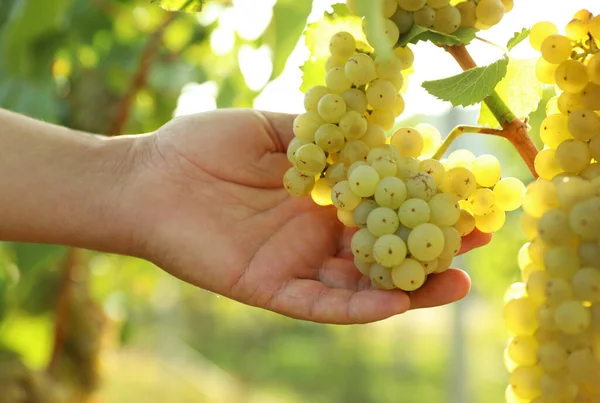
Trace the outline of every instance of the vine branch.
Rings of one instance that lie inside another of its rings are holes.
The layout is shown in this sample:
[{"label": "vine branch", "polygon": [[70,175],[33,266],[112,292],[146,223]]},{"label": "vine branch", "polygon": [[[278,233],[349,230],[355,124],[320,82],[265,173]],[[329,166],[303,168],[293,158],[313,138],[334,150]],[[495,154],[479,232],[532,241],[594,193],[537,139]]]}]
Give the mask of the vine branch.
[{"label": "vine branch", "polygon": [[[512,112],[495,90],[491,95],[484,99],[485,104],[489,107],[492,113],[502,126],[502,130],[493,134],[506,138],[517,150],[535,178],[539,177],[535,170],[534,163],[538,150],[528,133],[528,126]],[[445,50],[454,58],[463,70],[467,70],[478,67],[464,44],[459,46],[444,46]]]},{"label": "vine branch", "polygon": [[111,125],[109,132],[109,136],[117,136],[121,134],[130,114],[131,105],[136,94],[146,83],[150,69],[165,30],[178,16],[178,13],[171,13],[150,36],[145,46],[134,74],[131,80],[128,88],[121,99],[118,105],[116,115]]},{"label": "vine branch", "polygon": [[487,134],[489,135],[504,136],[504,130],[493,129],[484,127],[464,125],[462,125],[454,128],[445,139],[436,152],[432,157],[432,159],[440,159],[446,152],[452,143],[460,136],[465,133]]}]

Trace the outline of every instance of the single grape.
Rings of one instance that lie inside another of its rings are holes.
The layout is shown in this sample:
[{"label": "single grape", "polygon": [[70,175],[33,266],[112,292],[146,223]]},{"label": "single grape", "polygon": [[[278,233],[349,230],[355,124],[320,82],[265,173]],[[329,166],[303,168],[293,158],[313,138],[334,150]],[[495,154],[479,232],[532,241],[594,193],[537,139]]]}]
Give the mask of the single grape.
[{"label": "single grape", "polygon": [[551,85],[556,84],[556,72],[559,65],[549,63],[544,59],[540,57],[536,63],[535,70],[536,78],[543,84],[549,84]]},{"label": "single grape", "polygon": [[344,135],[347,140],[355,140],[359,139],[366,133],[367,129],[367,122],[365,117],[361,114],[355,111],[348,111],[341,118],[339,123],[339,127],[342,131]]},{"label": "single grape", "polygon": [[419,167],[420,171],[427,174],[431,176],[436,184],[436,185],[441,184],[445,173],[445,169],[442,163],[437,160],[431,159],[421,160]]},{"label": "single grape", "polygon": [[407,197],[407,189],[405,183],[400,179],[396,177],[385,177],[379,181],[375,194],[375,200],[380,206],[394,209],[398,209],[403,204]]},{"label": "single grape", "polygon": [[368,87],[366,92],[367,102],[375,109],[391,109],[396,99],[396,95],[397,91],[393,84],[389,80],[378,79],[371,82]]},{"label": "single grape", "polygon": [[476,8],[476,15],[479,22],[486,26],[493,26],[500,22],[504,15],[505,10],[503,5],[500,0],[480,0]]},{"label": "single grape", "polygon": [[471,233],[475,229],[476,225],[474,216],[470,212],[460,209],[460,216],[458,222],[456,223],[456,227],[459,232],[461,236],[465,236]]},{"label": "single grape", "polygon": [[399,289],[409,292],[419,289],[425,282],[427,276],[424,267],[419,261],[411,258],[407,258],[399,265],[393,267],[391,272],[394,285]]},{"label": "single grape", "polygon": [[426,201],[417,198],[413,198],[405,201],[400,207],[398,211],[398,217],[403,226],[410,228],[414,228],[429,221],[431,212],[430,208]]},{"label": "single grape", "polygon": [[452,227],[443,227],[442,231],[444,234],[444,247],[440,255],[441,259],[442,258],[450,259],[457,255],[461,248],[462,244],[462,238],[460,232],[456,228]]},{"label": "single grape", "polygon": [[506,220],[506,215],[505,211],[501,209],[496,207],[489,213],[485,215],[475,215],[475,222],[476,226],[481,232],[488,233],[493,233],[499,231],[503,227]]},{"label": "single grape", "polygon": [[302,139],[310,142],[314,141],[314,137],[317,129],[326,122],[315,112],[306,112],[308,113],[301,114],[296,117],[293,124],[293,131],[295,136]]},{"label": "single grape", "polygon": [[371,123],[367,123],[367,128],[365,133],[360,139],[363,143],[367,145],[367,147],[371,149],[385,144],[386,140],[386,136],[385,131],[381,126]]},{"label": "single grape", "polygon": [[391,139],[391,144],[398,148],[401,155],[416,158],[420,156],[424,146],[424,142],[420,133],[415,128],[401,128],[394,133]]},{"label": "single grape", "polygon": [[379,207],[377,203],[373,200],[367,199],[361,202],[356,208],[353,213],[354,221],[358,227],[362,228],[366,228],[368,215],[375,209]]},{"label": "single grape", "polygon": [[540,135],[541,139],[549,148],[556,149],[559,145],[565,141],[573,138],[568,129],[568,117],[561,114],[555,114],[547,117],[542,123],[540,130]]},{"label": "single grape", "polygon": [[474,162],[476,158],[474,154],[470,151],[465,149],[459,149],[450,153],[447,160],[450,168],[461,167],[471,170]]},{"label": "single grape", "polygon": [[569,92],[581,92],[589,82],[586,66],[582,62],[575,60],[566,60],[559,65],[555,74],[556,84],[561,90]]},{"label": "single grape", "polygon": [[428,28],[433,26],[436,15],[436,11],[431,7],[426,5],[421,8],[413,13],[413,19],[415,24],[423,27]]},{"label": "single grape", "polygon": [[344,67],[346,62],[347,62],[347,58],[343,58],[336,56],[331,55],[328,59],[327,59],[324,67],[326,72],[329,71],[334,68],[339,67]]},{"label": "single grape", "polygon": [[536,315],[536,319],[539,325],[540,329],[548,331],[557,331],[558,328],[554,319],[554,314],[555,308],[547,302],[542,304],[537,308]]},{"label": "single grape", "polygon": [[476,189],[476,179],[472,172],[465,168],[461,167],[456,167],[449,169],[445,174],[441,186],[442,190],[446,193],[451,193],[456,195],[460,199],[467,199]]},{"label": "single grape", "polygon": [[375,59],[375,63],[377,75],[380,79],[387,80],[391,80],[395,79],[399,74],[401,76],[402,64],[399,58],[394,56],[384,59],[379,57]]},{"label": "single grape", "polygon": [[406,180],[406,185],[408,192],[409,197],[414,198],[418,198],[422,199],[427,202],[437,193],[437,186],[432,176],[423,172],[419,172]]},{"label": "single grape", "polygon": [[505,323],[509,331],[513,335],[533,335],[537,329],[538,325],[535,319],[536,306],[530,299],[526,297],[511,299],[505,303],[504,310],[504,317]]},{"label": "single grape", "polygon": [[558,34],[559,30],[552,22],[543,21],[534,24],[531,28],[529,36],[529,41],[531,46],[537,51],[541,51],[542,44],[546,38],[552,35]]},{"label": "single grape", "polygon": [[345,66],[345,72],[347,77],[353,84],[358,86],[365,85],[377,77],[375,61],[368,55],[363,53],[354,53],[348,60]]},{"label": "single grape", "polygon": [[571,41],[566,36],[555,34],[549,36],[542,42],[541,49],[542,57],[548,62],[554,64],[559,64],[565,61],[569,58],[572,49],[571,45]]},{"label": "single grape", "polygon": [[568,38],[574,41],[579,41],[587,39],[589,31],[588,27],[586,22],[579,19],[574,18],[567,24],[565,28],[566,34]]},{"label": "single grape", "polygon": [[427,0],[397,0],[398,6],[407,11],[416,11],[423,7],[426,4]]},{"label": "single grape", "polygon": [[469,196],[468,201],[471,206],[471,211],[476,215],[486,215],[490,213],[494,210],[495,204],[495,200],[494,193],[490,189],[484,188],[478,188],[474,193]]},{"label": "single grape", "polygon": [[351,249],[355,257],[363,262],[367,263],[371,263],[375,261],[373,253],[373,249],[377,239],[368,229],[364,228],[359,230],[352,236],[351,243]]},{"label": "single grape", "polygon": [[325,122],[330,123],[338,123],[342,117],[346,112],[346,105],[344,99],[340,95],[336,94],[328,94],[323,96],[320,100],[318,104],[318,114]]},{"label": "single grape", "polygon": [[295,164],[296,159],[295,158],[295,152],[303,145],[312,143],[312,141],[306,140],[298,137],[294,137],[290,142],[288,146],[287,153],[287,157],[289,161],[293,164]]},{"label": "single grape", "polygon": [[352,84],[346,77],[345,72],[343,67],[334,67],[328,71],[326,77],[325,81],[327,86],[332,92],[336,93],[341,94],[350,89]]},{"label": "single grape", "polygon": [[520,225],[521,223],[521,228],[528,240],[533,239],[539,235],[537,231],[537,225],[539,221],[539,218],[536,218],[525,212],[523,212],[521,216]]},{"label": "single grape", "polygon": [[[575,295],[579,300],[586,301],[600,301],[600,269],[593,267],[583,267],[574,274],[572,281]],[[598,260],[594,263],[598,264]]]},{"label": "single grape", "polygon": [[538,359],[537,364],[540,368],[546,372],[556,372],[566,366],[568,355],[566,349],[559,344],[557,341],[552,342],[542,343],[539,347],[537,354]]},{"label": "single grape", "polygon": [[456,8],[457,8],[461,15],[461,28],[470,28],[474,27],[477,22],[476,5],[474,1],[464,1],[456,4]]},{"label": "single grape", "polygon": [[535,158],[534,163],[535,169],[541,179],[551,180],[558,175],[564,171],[556,159],[556,150],[549,148],[539,151]]},{"label": "single grape", "polygon": [[444,232],[437,226],[430,223],[425,223],[419,225],[413,229],[408,238],[408,248],[412,256],[423,261],[430,261],[438,258],[443,250],[444,246]]},{"label": "single grape", "polygon": [[348,166],[352,165],[355,161],[366,161],[369,150],[368,146],[360,140],[353,140],[347,142],[340,152],[340,160]]},{"label": "single grape", "polygon": [[314,176],[305,175],[293,167],[288,169],[284,175],[283,181],[285,189],[287,190],[289,194],[293,196],[298,197],[308,196],[311,192],[315,184],[315,180]]},{"label": "single grape", "polygon": [[592,110],[581,108],[573,111],[568,120],[568,129],[575,139],[582,141],[588,141],[600,134],[600,117]]},{"label": "single grape", "polygon": [[355,267],[359,270],[359,272],[365,276],[369,277],[370,276],[370,272],[372,265],[373,264],[364,262],[355,256],[354,259],[354,263]]},{"label": "single grape", "polygon": [[442,8],[446,6],[450,3],[450,0],[427,0],[427,4],[431,7],[435,9],[439,9]]},{"label": "single grape", "polygon": [[337,216],[339,221],[345,226],[350,228],[354,228],[357,227],[356,223],[354,222],[353,213],[352,211],[346,211],[337,209]]},{"label": "single grape", "polygon": [[318,103],[323,96],[332,93],[330,89],[325,86],[321,85],[317,85],[310,88],[306,93],[304,97],[304,106],[307,112],[317,112]]},{"label": "single grape", "polygon": [[555,313],[555,320],[558,327],[562,332],[569,334],[578,334],[583,332],[590,326],[591,320],[591,313],[589,309],[581,304],[579,301],[566,301],[557,306]]},{"label": "single grape", "polygon": [[325,178],[329,186],[332,187],[339,182],[345,180],[347,177],[347,167],[343,163],[339,162],[333,164],[328,167],[325,173]]},{"label": "single grape", "polygon": [[325,169],[327,157],[322,149],[315,144],[311,143],[302,146],[294,153],[295,161],[295,166],[301,173],[314,176],[320,174]]},{"label": "single grape", "polygon": [[552,278],[547,282],[546,289],[546,293],[547,303],[552,306],[556,307],[562,303],[562,302],[567,301],[573,298],[574,294],[573,288],[569,282],[563,278]]},{"label": "single grape", "polygon": [[447,34],[451,34],[457,31],[461,25],[462,17],[460,12],[455,6],[447,5],[443,7],[436,10],[434,23],[433,24],[434,29]]},{"label": "single grape", "polygon": [[331,39],[329,45],[329,49],[331,54],[342,58],[348,58],[355,53],[356,45],[356,41],[353,35],[347,32],[342,31],[335,34]]},{"label": "single grape", "polygon": [[408,69],[412,67],[414,62],[414,54],[411,49],[407,46],[403,47],[400,46],[394,49],[394,51],[395,55],[399,58],[401,62],[403,67],[401,68],[404,70]]},{"label": "single grape", "polygon": [[494,155],[485,154],[476,158],[472,163],[472,171],[475,176],[478,185],[485,187],[493,187],[501,180],[501,168],[499,160]]},{"label": "single grape", "polygon": [[371,165],[379,174],[380,178],[391,177],[396,175],[397,171],[397,165],[393,158],[386,156],[381,156],[371,163]]},{"label": "single grape", "polygon": [[507,352],[512,361],[519,365],[524,366],[535,365],[537,358],[537,351],[539,344],[533,335],[522,335],[518,336],[512,337],[508,343]]},{"label": "single grape", "polygon": [[[597,85],[600,85],[600,57],[598,54],[594,54],[588,61],[587,66],[587,71],[590,81]],[[596,16],[594,19],[600,21]],[[600,36],[596,36],[598,39]]]},{"label": "single grape", "polygon": [[596,267],[600,261],[600,244],[596,242],[592,241],[584,241],[579,244],[578,251],[578,255],[582,266],[587,266]]},{"label": "single grape", "polygon": [[540,270],[530,273],[525,282],[527,294],[532,301],[536,303],[540,304],[544,302],[546,298],[545,292],[547,283],[550,279],[550,276],[547,272]]},{"label": "single grape", "polygon": [[526,189],[523,199],[523,210],[535,218],[540,218],[544,213],[553,208],[558,207],[557,189],[552,182],[542,179],[538,179],[537,181],[529,184]]},{"label": "single grape", "polygon": [[391,268],[400,265],[406,257],[407,253],[407,247],[403,240],[395,234],[388,235],[384,235],[377,239],[373,248],[373,253],[376,260],[380,265]]},{"label": "single grape", "polygon": [[398,228],[400,222],[399,221],[398,215],[394,210],[384,207],[378,207],[369,213],[367,220],[367,227],[371,232],[371,233],[377,237],[390,234],[394,234]]},{"label": "single grape", "polygon": [[413,18],[412,17],[412,13],[403,9],[398,7],[395,13],[390,18],[398,27],[400,34],[404,34],[410,31],[410,30],[414,24]]},{"label": "single grape", "polygon": [[395,288],[391,275],[391,269],[376,263],[371,265],[370,274],[371,281],[373,286],[379,289],[386,290],[391,290]]},{"label": "single grape", "polygon": [[319,179],[315,182],[315,186],[311,192],[311,197],[315,204],[322,206],[328,206],[332,204],[331,195],[331,188],[324,177]]},{"label": "single grape", "polygon": [[407,156],[401,156],[397,158],[398,170],[397,176],[402,179],[406,180],[414,175],[419,172],[420,162],[415,158]]},{"label": "single grape", "polygon": [[324,151],[328,153],[332,153],[337,152],[341,150],[345,143],[344,134],[342,130],[336,125],[327,123],[321,126],[317,130],[315,134],[315,143]]},{"label": "single grape", "polygon": [[439,259],[436,259],[431,261],[419,262],[422,266],[424,270],[426,275],[428,275],[435,272],[436,271],[438,267]]},{"label": "single grape", "polygon": [[597,111],[600,110],[600,85],[590,82],[586,86],[580,93],[580,100],[581,106],[589,110]]},{"label": "single grape", "polygon": [[584,240],[594,240],[598,239],[598,233],[600,229],[600,197],[594,197],[587,200],[575,204],[571,210],[569,219],[571,228],[577,234]]},{"label": "single grape", "polygon": [[352,211],[359,205],[362,200],[362,198],[354,193],[353,193],[347,180],[345,180],[337,183],[332,189],[332,199],[333,205],[337,208],[341,210],[348,211]]},{"label": "single grape", "polygon": [[345,102],[348,111],[355,111],[362,115],[367,112],[367,105],[366,94],[362,91],[356,88],[351,88],[342,93],[341,95]]},{"label": "single grape", "polygon": [[597,383],[597,377],[600,366],[593,354],[591,349],[587,348],[583,348],[573,352],[568,356],[567,365],[568,375],[572,381],[581,382],[588,381]]},{"label": "single grape", "polygon": [[375,169],[368,165],[360,166],[353,170],[349,175],[348,181],[353,192],[359,196],[364,197],[368,197],[373,196],[377,187],[379,180],[379,175]]},{"label": "single grape", "polygon": [[558,204],[565,209],[571,209],[575,204],[588,199],[593,196],[593,189],[590,183],[578,177],[571,177],[569,178],[564,178],[554,181],[556,189]]},{"label": "single grape", "polygon": [[435,225],[443,227],[456,225],[455,224],[459,221],[461,208],[458,203],[458,199],[454,194],[439,193],[431,198],[428,203],[431,211],[430,222]]}]

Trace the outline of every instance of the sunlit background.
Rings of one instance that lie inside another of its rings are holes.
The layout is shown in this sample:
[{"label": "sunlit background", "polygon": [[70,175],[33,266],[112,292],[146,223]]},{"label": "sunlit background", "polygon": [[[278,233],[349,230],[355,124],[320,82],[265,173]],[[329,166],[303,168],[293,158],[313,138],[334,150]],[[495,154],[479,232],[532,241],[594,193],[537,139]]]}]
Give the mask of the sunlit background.
[{"label": "sunlit background", "polygon": [[[519,214],[513,213],[490,245],[456,259],[454,265],[467,271],[474,281],[470,296],[453,305],[409,313],[374,324],[342,327],[299,322],[241,304],[183,284],[143,261],[117,256],[87,252],[76,256],[88,275],[82,282],[89,287],[82,300],[94,299],[106,317],[99,365],[92,370],[102,381],[92,401],[111,403],[141,402],[280,403],[502,403],[507,377],[503,367],[503,349],[507,335],[502,322],[502,298],[505,288],[518,277],[516,254],[525,239],[519,228]],[[272,17],[277,2],[302,13],[302,0],[245,0],[210,2],[201,14],[180,17],[166,28],[160,50],[145,73],[146,85],[132,92],[132,106],[126,122],[115,120],[149,39],[168,14],[147,1],[74,0],[70,1],[23,0],[0,2],[0,36],[3,46],[4,67],[0,66],[0,106],[68,126],[106,134],[116,127],[129,134],[152,131],[174,116],[234,106],[293,113],[302,113],[303,103],[301,66],[309,55],[301,36],[273,37],[286,28],[273,28]],[[0,346],[18,353],[29,367],[43,370],[50,360],[54,334],[54,308],[65,263],[66,248],[0,243],[0,299]],[[455,125],[476,123],[477,108],[454,109],[428,95],[420,86],[422,81],[445,77],[461,72],[454,60],[437,47],[422,43],[413,48],[416,58],[405,96],[407,108],[399,124],[432,123],[445,134]],[[503,46],[516,31],[544,19],[563,27],[578,8],[600,6],[595,0],[515,0],[515,7],[498,27],[480,33],[480,37]],[[452,148],[468,148],[476,154],[493,153],[502,160],[506,175],[516,176],[527,182],[532,179],[515,151],[501,139],[465,135]],[[501,49],[476,40],[469,48],[480,66],[502,57]],[[307,23],[317,22],[334,2],[315,0]],[[277,40],[292,41],[293,50],[286,62],[272,53]],[[525,41],[510,54],[515,58],[537,57]],[[532,116],[533,136],[544,112],[544,102]],[[46,17],[54,11],[56,21]],[[84,367],[71,368],[72,375]],[[275,68],[279,76],[272,80]]]}]

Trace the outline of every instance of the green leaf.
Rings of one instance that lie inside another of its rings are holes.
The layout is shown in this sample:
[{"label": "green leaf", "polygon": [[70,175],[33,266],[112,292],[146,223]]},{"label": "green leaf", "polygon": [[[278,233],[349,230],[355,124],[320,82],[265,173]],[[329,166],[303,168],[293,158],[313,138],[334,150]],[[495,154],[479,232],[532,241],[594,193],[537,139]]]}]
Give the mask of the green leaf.
[{"label": "green leaf", "polygon": [[443,45],[456,46],[464,44],[468,44],[475,38],[478,31],[473,28],[461,28],[453,34],[446,34],[441,32],[415,25],[414,24],[410,31],[401,36],[398,44],[403,47],[410,43],[415,44],[421,41],[429,41],[437,45]]},{"label": "green leaf", "polygon": [[[517,59],[511,58],[509,62],[506,75],[498,84],[495,89],[504,102],[508,105],[513,113],[518,117],[522,117],[529,116],[531,112],[536,110],[543,95],[543,87],[536,78],[535,71],[536,59]],[[494,117],[487,105],[483,104],[480,111],[478,122],[483,125],[492,127],[496,127],[500,126],[500,122]]]},{"label": "green leaf", "polygon": [[302,34],[306,26],[307,19],[312,10],[312,2],[292,0],[278,0],[273,9],[273,15],[270,24],[264,34],[265,43],[269,44],[273,52],[273,71],[270,79],[274,79],[281,74],[290,55]]},{"label": "green leaf", "polygon": [[152,3],[157,3],[164,9],[168,11],[187,12],[191,13],[195,12],[199,12],[202,10],[205,0],[151,0]]},{"label": "green leaf", "polygon": [[45,269],[55,264],[65,255],[67,248],[63,246],[27,243],[14,243],[12,246],[13,253],[16,259],[16,263],[21,271],[26,272],[40,268]]},{"label": "green leaf", "polygon": [[336,16],[341,17],[351,16],[351,14],[346,4],[344,3],[336,3],[331,6],[333,10],[333,14]]},{"label": "green leaf", "polygon": [[300,69],[303,73],[303,79],[301,84],[300,89],[302,93],[306,93],[312,86],[323,84],[324,72],[324,64],[322,61],[314,60],[307,60]]},{"label": "green leaf", "polygon": [[509,51],[511,50],[520,43],[528,37],[530,33],[530,29],[526,28],[523,28],[520,32],[516,32],[513,36],[508,42],[507,44],[507,48]]},{"label": "green leaf", "polygon": [[508,63],[508,57],[504,57],[488,66],[474,68],[457,75],[439,80],[427,81],[422,84],[423,88],[432,95],[442,100],[451,102],[453,106],[467,106],[476,104],[482,101],[493,92],[495,87],[506,75]]}]

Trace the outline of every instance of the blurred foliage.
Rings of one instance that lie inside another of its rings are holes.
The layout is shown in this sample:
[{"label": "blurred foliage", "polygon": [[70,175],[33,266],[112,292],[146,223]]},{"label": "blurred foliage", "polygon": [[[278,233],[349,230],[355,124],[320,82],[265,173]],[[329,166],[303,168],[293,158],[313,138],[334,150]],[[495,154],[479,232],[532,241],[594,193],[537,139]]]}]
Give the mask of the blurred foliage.
[{"label": "blurred foliage", "polygon": [[[346,403],[503,402],[502,352],[505,335],[498,307],[501,293],[518,272],[508,254],[516,255],[518,221],[513,216],[508,225],[491,245],[456,261],[474,277],[475,289],[471,296],[459,304],[408,314],[375,324],[345,327],[300,322],[239,304],[179,282],[147,263],[137,259],[47,245],[0,243],[0,403],[83,401],[99,385],[89,401],[98,403],[161,402],[260,403],[283,402]],[[212,83],[216,89],[215,102],[217,107],[249,107],[262,89],[249,86],[241,70],[240,50],[269,48],[273,66],[268,82],[280,76],[303,31],[312,8],[310,1],[275,0],[268,24],[254,36],[224,23],[236,6],[228,1],[209,2],[202,14],[173,14],[146,0],[4,0],[0,2],[0,106],[44,120],[95,133],[139,133],[152,131],[173,117],[190,85]],[[339,28],[360,32],[360,24],[337,6],[335,23],[328,12],[323,21],[311,24],[305,42],[317,55],[303,66],[304,86],[321,79],[327,43],[322,39]],[[525,168],[509,145],[496,138],[484,139],[465,136],[455,146],[493,152],[501,157],[508,174],[528,178]],[[456,124],[475,122],[477,114],[457,111],[445,116],[411,116],[405,122],[430,122],[446,133]],[[532,114],[532,123],[543,111]]]}]

